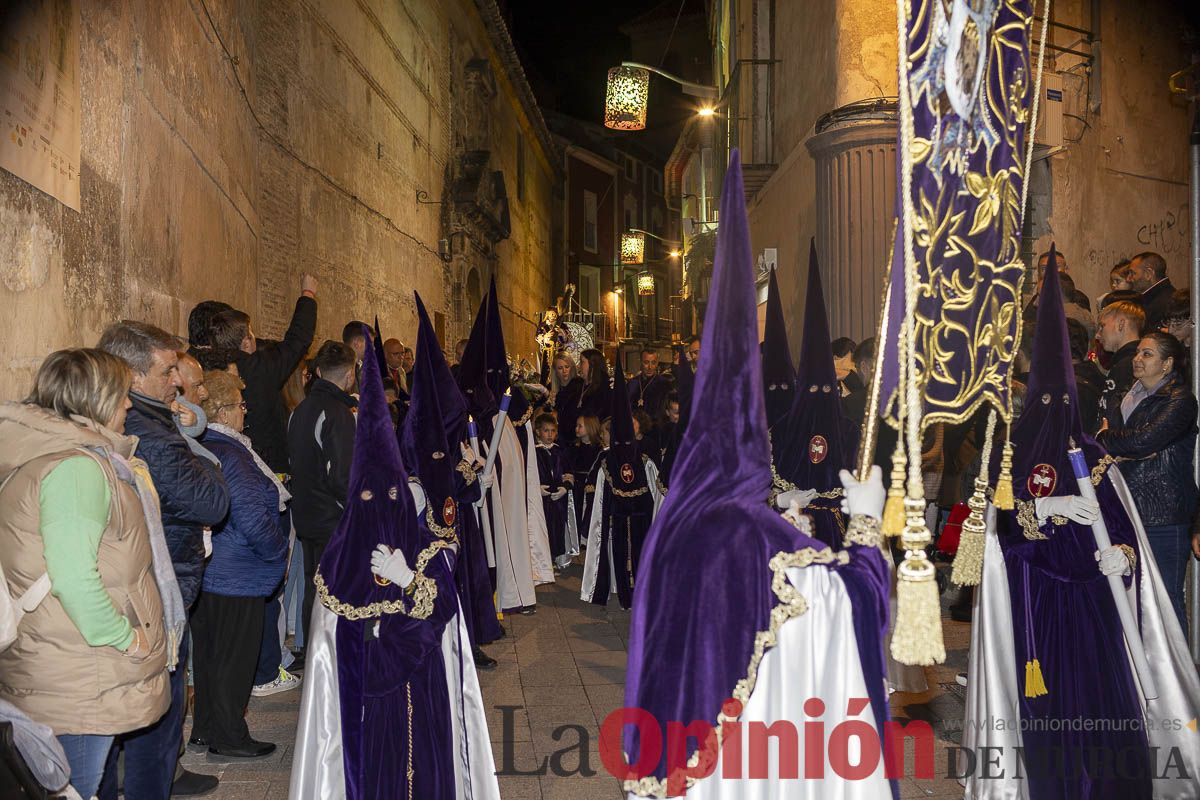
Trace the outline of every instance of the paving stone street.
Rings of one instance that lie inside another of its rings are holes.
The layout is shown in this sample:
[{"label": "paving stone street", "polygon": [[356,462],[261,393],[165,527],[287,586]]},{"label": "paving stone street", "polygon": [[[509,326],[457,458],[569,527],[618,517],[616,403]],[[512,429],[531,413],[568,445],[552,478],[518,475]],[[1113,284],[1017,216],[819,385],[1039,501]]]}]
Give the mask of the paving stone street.
[{"label": "paving stone street", "polygon": [[[555,585],[540,586],[538,612],[531,616],[509,616],[503,621],[509,635],[485,649],[500,662],[495,670],[480,673],[503,800],[615,800],[622,797],[618,781],[605,772],[598,753],[598,725],[623,702],[629,615],[614,605],[606,610],[579,601],[580,566],[570,567]],[[183,762],[191,770],[221,775],[220,789],[208,797],[218,800],[283,800],[287,798],[300,690],[251,700],[248,720],[253,736],[280,744],[277,752],[268,758],[251,761],[213,760],[205,753],[188,753]],[[955,673],[966,668],[969,625],[945,621],[947,663],[926,670],[931,689],[924,694],[895,693],[891,701],[893,715],[898,719],[925,719],[933,725],[936,733],[935,779],[921,781],[907,776],[901,782],[901,798],[962,798],[962,788],[946,776],[946,747],[956,744],[963,706],[961,688],[955,684]],[[545,760],[568,747],[573,751],[560,759],[558,772],[570,775],[532,774]],[[556,741],[553,734],[563,726],[579,726],[588,733],[588,763],[579,764],[579,730],[567,728]]]}]

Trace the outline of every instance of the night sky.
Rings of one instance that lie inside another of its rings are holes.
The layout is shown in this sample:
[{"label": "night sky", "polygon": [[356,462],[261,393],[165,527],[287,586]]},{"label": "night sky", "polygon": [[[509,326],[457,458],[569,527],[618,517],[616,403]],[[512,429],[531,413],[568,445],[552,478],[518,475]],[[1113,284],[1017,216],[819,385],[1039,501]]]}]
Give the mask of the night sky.
[{"label": "night sky", "polygon": [[[629,39],[618,30],[619,26],[659,4],[660,0],[608,0],[596,3],[568,3],[561,0],[507,0],[505,8],[511,31],[529,79],[542,107],[602,125],[607,70],[631,56]],[[665,157],[670,151],[683,121],[694,113],[693,106],[671,82],[654,75],[651,86],[651,101],[646,132],[626,134]]]}]

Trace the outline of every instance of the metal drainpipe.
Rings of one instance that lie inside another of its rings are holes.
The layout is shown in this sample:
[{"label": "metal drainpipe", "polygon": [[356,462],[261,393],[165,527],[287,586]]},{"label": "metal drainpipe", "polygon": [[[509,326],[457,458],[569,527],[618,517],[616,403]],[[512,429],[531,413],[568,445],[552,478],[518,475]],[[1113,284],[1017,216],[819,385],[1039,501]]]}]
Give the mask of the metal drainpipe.
[{"label": "metal drainpipe", "polygon": [[[1190,181],[1191,265],[1190,286],[1191,316],[1193,322],[1200,321],[1200,97],[1192,100],[1193,122],[1190,138]],[[1200,564],[1191,559],[1190,636],[1193,662],[1200,663]],[[1200,368],[1193,364],[1192,373],[1192,390],[1195,396],[1200,396]],[[1200,484],[1200,440],[1198,440],[1194,461],[1194,477]],[[1196,347],[1197,337],[1193,328],[1193,351]]]}]

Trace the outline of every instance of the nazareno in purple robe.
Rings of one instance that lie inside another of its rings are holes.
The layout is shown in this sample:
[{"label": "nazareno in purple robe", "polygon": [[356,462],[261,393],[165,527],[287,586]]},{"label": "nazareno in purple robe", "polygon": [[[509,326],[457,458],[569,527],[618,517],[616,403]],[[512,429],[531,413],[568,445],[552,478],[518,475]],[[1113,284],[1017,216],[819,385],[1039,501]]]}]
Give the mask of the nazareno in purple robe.
[{"label": "nazareno in purple robe", "polygon": [[[337,616],[337,669],[346,798],[357,800],[391,796],[450,800],[455,794],[451,717],[440,641],[447,622],[457,613],[458,603],[452,579],[454,551],[420,526],[383,392],[378,363],[369,357],[363,362],[361,394],[347,504],[340,523],[322,557],[315,581],[319,600]],[[373,576],[370,555],[379,543],[401,550],[417,576],[408,591]]]},{"label": "nazareno in purple robe", "polygon": [[858,437],[853,425],[843,415],[814,240],[811,244],[803,338],[793,402],[789,412],[772,428],[772,455],[778,477],[800,489],[814,489],[823,496],[815,498],[805,512],[812,518],[816,538],[836,549],[841,549],[847,521],[840,509],[840,470],[850,468]]},{"label": "nazareno in purple robe", "polygon": [[[644,546],[632,611],[625,705],[651,713],[665,736],[667,723],[703,720],[715,724],[723,703],[746,674],[757,632],[769,630],[774,599],[770,561],[776,554],[826,546],[801,532],[766,504],[772,481],[758,342],[755,286],[739,154],[733,151],[722,194],[715,268],[705,323],[705,337],[689,422],[672,475],[672,483]],[[837,568],[852,602],[856,640],[872,708],[881,737],[888,716],[883,649],[887,618],[888,572],[879,549],[851,546],[849,563]],[[641,750],[637,727],[625,727],[624,749],[633,764]],[[665,751],[651,773],[658,781],[667,779]],[[686,756],[696,752],[697,742],[688,740]],[[896,782],[891,781],[892,795],[899,797]]]},{"label": "nazareno in purple robe", "polygon": [[[1142,722],[1142,711],[1115,604],[1105,576],[1100,573],[1094,553],[1096,546],[1090,526],[1049,519],[1035,531],[1030,519],[1036,497],[1078,495],[1078,488],[1067,454],[1071,440],[1082,449],[1089,467],[1094,471],[1106,453],[1082,428],[1059,280],[1046,280],[1039,304],[1032,364],[1024,410],[1013,430],[1014,455],[1013,482],[1017,509],[997,512],[997,529],[1008,577],[1017,675],[1026,675],[1026,662],[1039,661],[1047,693],[1037,697],[1021,696],[1019,711],[1030,800],[1073,798],[1138,800],[1151,797],[1152,765]],[[1094,486],[1112,542],[1139,551],[1133,524],[1109,480],[1101,480]],[[1073,720],[1093,720],[1094,730],[1071,730]],[[1047,274],[1053,276],[1057,264],[1053,249]]]}]

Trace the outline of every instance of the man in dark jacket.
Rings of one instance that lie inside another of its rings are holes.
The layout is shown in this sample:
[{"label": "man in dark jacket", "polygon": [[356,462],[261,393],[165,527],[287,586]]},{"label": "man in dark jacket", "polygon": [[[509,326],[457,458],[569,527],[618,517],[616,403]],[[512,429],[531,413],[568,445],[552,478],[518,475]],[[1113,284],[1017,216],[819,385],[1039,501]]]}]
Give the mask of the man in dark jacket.
[{"label": "man in dark jacket", "polygon": [[[203,528],[221,523],[229,509],[229,491],[218,466],[193,452],[176,426],[173,414],[190,415],[176,400],[181,381],[177,367],[177,351],[183,346],[179,339],[154,326],[139,322],[123,321],[106,328],[97,347],[125,360],[132,370],[131,407],[126,415],[125,432],[139,438],[137,455],[147,463],[160,500],[164,533],[184,604],[190,608],[199,595],[204,567]],[[125,793],[128,798],[166,799],[171,795],[180,747],[185,706],[183,668],[171,673],[171,706],[162,719],[147,728],[121,737],[125,752]],[[116,798],[115,759],[119,748],[113,747],[108,775],[98,796]],[[179,779],[201,788],[203,784],[216,785],[216,778],[185,773]],[[187,664],[187,636],[180,646],[179,664]]]},{"label": "man in dark jacket", "polygon": [[632,378],[627,385],[630,404],[634,411],[644,410],[652,420],[662,416],[667,395],[674,389],[674,381],[671,375],[661,373],[659,366],[657,349],[646,347],[641,352],[642,371]]},{"label": "man in dark jacket", "polygon": [[1121,401],[1134,382],[1132,361],[1145,324],[1145,315],[1141,307],[1131,302],[1118,301],[1106,305],[1100,314],[1097,338],[1102,348],[1112,354],[1104,388],[1100,396],[1099,417],[1108,419],[1110,425],[1115,424],[1120,413]]},{"label": "man in dark jacket", "polygon": [[[312,343],[317,319],[316,279],[307,273],[301,277],[301,295],[298,299],[288,328],[281,341],[259,340],[254,337],[250,317],[240,310],[228,308],[209,318],[207,335],[198,331],[201,341],[208,341],[216,351],[226,350],[234,352],[239,375],[245,384],[243,395],[246,406],[246,433],[256,451],[273,472],[286,473],[290,472],[286,432],[287,413],[282,396],[282,389]],[[209,308],[214,301],[206,301],[203,306]]]},{"label": "man in dark jacket", "polygon": [[1169,311],[1175,288],[1167,276],[1167,266],[1165,260],[1160,254],[1153,252],[1144,252],[1132,257],[1128,269],[1131,274],[1131,283],[1134,289],[1142,292],[1142,306],[1145,311],[1145,323],[1143,331],[1158,330]]},{"label": "man in dark jacket", "polygon": [[313,580],[324,548],[338,525],[345,505],[355,432],[354,399],[348,392],[355,383],[356,354],[347,344],[327,340],[321,347],[313,361],[314,378],[308,395],[294,411],[288,425],[288,440],[292,469],[293,518],[297,536],[303,547],[306,587],[302,620],[306,634],[314,598]]}]

